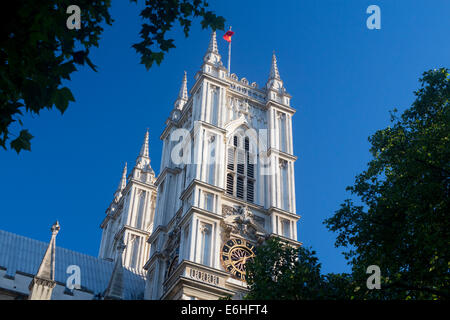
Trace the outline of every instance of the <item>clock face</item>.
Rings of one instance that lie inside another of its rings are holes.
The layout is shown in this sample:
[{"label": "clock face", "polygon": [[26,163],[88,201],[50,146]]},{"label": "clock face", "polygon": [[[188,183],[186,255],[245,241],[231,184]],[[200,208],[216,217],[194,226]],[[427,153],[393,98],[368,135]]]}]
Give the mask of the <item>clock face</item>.
[{"label": "clock face", "polygon": [[235,239],[230,239],[224,243],[221,252],[221,257],[222,263],[224,268],[233,275],[237,279],[245,281],[245,265],[247,261],[251,259],[255,256],[254,251],[254,245],[247,241],[246,240],[234,238]]}]

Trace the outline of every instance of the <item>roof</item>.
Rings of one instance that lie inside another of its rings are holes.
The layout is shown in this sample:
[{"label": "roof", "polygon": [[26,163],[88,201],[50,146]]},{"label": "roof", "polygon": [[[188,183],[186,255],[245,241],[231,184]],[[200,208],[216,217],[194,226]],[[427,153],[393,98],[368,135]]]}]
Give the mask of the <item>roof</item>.
[{"label": "roof", "polygon": [[[55,281],[61,285],[65,286],[67,278],[71,274],[66,273],[67,267],[71,265],[76,265],[80,267],[81,273],[81,290],[92,292],[94,295],[99,293],[103,294],[108,285],[114,266],[114,262],[102,259],[56,246],[55,269]],[[2,230],[0,230],[0,268],[6,269],[6,275],[12,277],[18,272],[32,276],[36,274],[49,243],[47,243],[22,236]],[[138,274],[124,267],[124,299],[142,299],[145,287],[145,278],[144,273]]]}]

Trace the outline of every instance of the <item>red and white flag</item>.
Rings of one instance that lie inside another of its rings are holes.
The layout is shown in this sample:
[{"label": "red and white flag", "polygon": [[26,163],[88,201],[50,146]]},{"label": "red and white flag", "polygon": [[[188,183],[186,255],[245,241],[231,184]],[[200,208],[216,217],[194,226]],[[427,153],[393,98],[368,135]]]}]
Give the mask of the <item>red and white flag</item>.
[{"label": "red and white flag", "polygon": [[234,34],[234,32],[230,30],[229,30],[224,34],[223,39],[230,43],[231,42],[231,38]]}]

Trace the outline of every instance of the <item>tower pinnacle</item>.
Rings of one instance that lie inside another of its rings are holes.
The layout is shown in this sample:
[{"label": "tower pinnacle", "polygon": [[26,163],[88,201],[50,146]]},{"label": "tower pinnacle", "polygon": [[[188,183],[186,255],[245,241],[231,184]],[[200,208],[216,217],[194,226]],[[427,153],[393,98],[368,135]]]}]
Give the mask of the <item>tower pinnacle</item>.
[{"label": "tower pinnacle", "polygon": [[120,184],[120,189],[123,190],[125,188],[126,184],[127,168],[127,162],[125,162],[125,164],[122,174],[122,176]]},{"label": "tower pinnacle", "polygon": [[275,51],[273,51],[272,60],[271,69],[270,71],[270,75],[269,79],[275,79],[280,80],[280,75],[278,69],[277,63],[277,59],[275,53]]},{"label": "tower pinnacle", "polygon": [[132,174],[134,178],[136,178],[140,175],[136,175],[136,170],[143,170],[143,172],[146,172],[152,174],[150,175],[154,175],[153,169],[151,168],[150,163],[151,161],[149,155],[149,133],[148,128],[145,135],[143,146],[142,144],[142,146],[138,158],[137,156],[136,164],[133,170]]},{"label": "tower pinnacle", "polygon": [[122,190],[126,187],[127,169],[127,162],[125,162],[125,165],[123,169],[122,176],[116,191],[114,195],[115,199],[117,200],[120,198]]},{"label": "tower pinnacle", "polygon": [[211,35],[211,37],[208,48],[207,53],[219,53],[218,50],[216,34],[216,31],[213,31]]},{"label": "tower pinnacle", "polygon": [[28,299],[31,300],[50,300],[52,293],[53,289],[56,285],[55,278],[55,269],[56,237],[60,229],[61,228],[57,220],[52,226],[51,229],[52,234],[51,239],[42,260],[37,273],[33,278],[29,286],[30,293]]},{"label": "tower pinnacle", "polygon": [[184,105],[188,100],[187,81],[187,75],[186,71],[184,71],[184,75],[180,89],[177,99],[174,105],[176,109],[182,110]]},{"label": "tower pinnacle", "polygon": [[270,73],[266,86],[267,89],[274,90],[278,91],[283,89],[283,81],[281,80],[277,64],[277,59],[274,51],[272,55],[272,59]]},{"label": "tower pinnacle", "polygon": [[141,148],[140,152],[139,157],[143,157],[148,158],[149,156],[149,133],[148,129],[147,129],[144,140],[144,142]]},{"label": "tower pinnacle", "polygon": [[188,99],[187,86],[187,75],[186,71],[184,71],[184,75],[181,88],[180,87],[179,98],[187,100]]},{"label": "tower pinnacle", "polygon": [[206,63],[210,63],[214,65],[219,64],[217,65],[222,65],[221,58],[218,49],[216,35],[216,31],[213,31],[212,33],[207,51],[204,57],[204,62]]}]

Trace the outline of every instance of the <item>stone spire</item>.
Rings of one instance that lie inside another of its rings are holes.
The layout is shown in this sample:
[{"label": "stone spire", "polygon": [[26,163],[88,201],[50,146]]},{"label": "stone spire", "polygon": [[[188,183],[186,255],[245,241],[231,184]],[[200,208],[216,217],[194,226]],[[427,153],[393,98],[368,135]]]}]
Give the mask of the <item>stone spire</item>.
[{"label": "stone spire", "polygon": [[[150,164],[151,161],[149,155],[149,133],[148,128],[145,135],[143,146],[142,146],[138,158],[137,156],[136,164],[132,170],[132,174],[133,178],[138,179],[145,182],[150,182],[154,178],[155,174]],[[144,172],[146,174],[140,174]]]},{"label": "stone spire", "polygon": [[122,177],[119,185],[121,191],[122,190],[125,188],[126,184],[127,168],[127,162],[125,162],[125,165],[122,173]]},{"label": "stone spire", "polygon": [[211,37],[207,51],[204,57],[204,62],[206,63],[210,63],[214,65],[219,64],[217,65],[222,65],[221,58],[218,49],[216,35],[216,31],[212,31]]},{"label": "stone spire", "polygon": [[147,129],[144,140],[144,142],[141,148],[139,156],[148,158],[149,156],[149,133],[148,129]]},{"label": "stone spire", "polygon": [[124,276],[123,265],[123,253],[126,246],[124,242],[123,236],[122,236],[117,246],[117,252],[118,256],[117,256],[113,271],[110,278],[107,288],[104,293],[104,300],[119,300],[123,299],[124,279],[123,281]]},{"label": "stone spire", "polygon": [[30,293],[29,296],[29,300],[51,300],[52,291],[56,284],[55,279],[55,266],[56,236],[60,230],[60,226],[57,220],[51,227],[52,236],[49,244],[39,267],[38,271],[32,280],[29,286]]},{"label": "stone spire", "polygon": [[125,165],[123,169],[122,176],[114,196],[117,201],[120,197],[121,195],[121,193],[126,186],[127,180],[126,182],[127,174],[127,162],[125,162]]},{"label": "stone spire", "polygon": [[145,166],[150,164],[149,151],[149,133],[148,129],[147,129],[144,140],[143,144],[142,144],[140,152],[138,157],[137,158],[135,168],[143,169]]},{"label": "stone spire", "polygon": [[272,57],[272,61],[271,66],[270,75],[269,79],[274,79],[281,80],[280,77],[277,65],[277,59],[274,50]]},{"label": "stone spire", "polygon": [[278,90],[282,90],[283,86],[283,81],[281,80],[277,64],[277,59],[274,51],[272,55],[272,59],[270,73],[266,86],[267,89]]},{"label": "stone spire", "polygon": [[211,37],[208,48],[208,50],[207,52],[217,53],[217,54],[219,53],[218,50],[216,35],[216,31],[213,31]]},{"label": "stone spire", "polygon": [[175,102],[174,107],[182,111],[183,107],[188,100],[187,80],[187,75],[186,71],[184,71],[184,75],[178,96],[176,101]]},{"label": "stone spire", "polygon": [[184,75],[181,88],[180,89],[179,96],[177,96],[181,99],[187,100],[188,99],[187,82],[187,73],[188,72],[184,71]]}]

